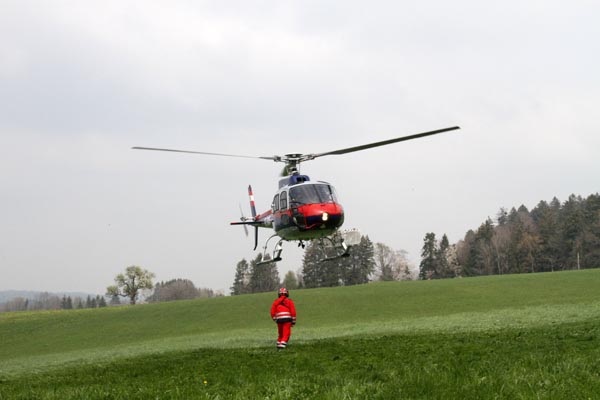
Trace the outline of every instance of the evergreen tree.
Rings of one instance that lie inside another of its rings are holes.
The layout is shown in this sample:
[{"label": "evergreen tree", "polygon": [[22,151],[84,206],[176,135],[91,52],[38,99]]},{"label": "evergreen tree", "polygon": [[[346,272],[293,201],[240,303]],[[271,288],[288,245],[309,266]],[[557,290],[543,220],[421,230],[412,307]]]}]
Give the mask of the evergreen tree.
[{"label": "evergreen tree", "polygon": [[437,262],[436,258],[437,250],[437,244],[435,236],[435,233],[431,232],[427,233],[424,239],[424,243],[421,254],[422,259],[420,264],[419,271],[419,278],[423,280],[436,278],[438,277],[437,270]]},{"label": "evergreen tree", "polygon": [[475,251],[475,233],[473,230],[469,230],[465,235],[464,239],[460,241],[456,244],[457,261],[461,268],[461,276],[471,276],[475,275],[474,255]]},{"label": "evergreen tree", "polygon": [[562,259],[567,269],[577,269],[579,260],[582,248],[580,237],[582,236],[584,224],[584,216],[582,208],[582,200],[580,196],[576,196],[572,194],[562,207],[559,219],[559,228],[562,234]]},{"label": "evergreen tree", "polygon": [[[375,252],[375,248],[368,236],[361,236],[360,244],[350,247],[348,257],[338,259],[336,264],[339,266],[337,283],[340,282],[347,286],[352,285],[363,284],[369,282],[369,278],[375,270],[375,261],[374,256]],[[335,284],[327,286],[337,286]]]},{"label": "evergreen tree", "polygon": [[67,309],[67,298],[66,294],[64,295],[63,296],[61,300],[61,309]]},{"label": "evergreen tree", "polygon": [[[260,264],[262,260],[262,254],[258,254],[256,258],[250,262],[250,274],[249,285],[252,293],[268,292],[277,290],[279,286],[279,277],[276,264],[275,262],[271,262]],[[267,255],[264,260],[267,261],[271,259],[269,255]]]},{"label": "evergreen tree", "polygon": [[334,259],[332,260],[324,261],[320,261],[321,265],[321,287],[334,287],[343,285],[343,279],[342,275],[344,260],[340,259]]},{"label": "evergreen tree", "polygon": [[230,290],[232,295],[238,295],[245,294],[250,292],[249,281],[249,267],[248,263],[244,258],[236,265],[236,271],[233,284]]},{"label": "evergreen tree", "polygon": [[443,234],[442,238],[440,241],[436,256],[436,267],[438,274],[438,278],[446,278],[453,277],[453,272],[450,268],[449,258],[450,244],[447,235]]},{"label": "evergreen tree", "polygon": [[295,273],[292,271],[288,271],[285,276],[282,285],[289,290],[293,290],[298,288],[298,280]]},{"label": "evergreen tree", "polygon": [[303,259],[303,265],[302,274],[304,283],[304,287],[309,288],[321,287],[323,282],[322,275],[323,264],[322,260],[326,258],[325,252],[316,240],[310,241],[306,247]]},{"label": "evergreen tree", "polygon": [[498,226],[502,226],[506,224],[508,221],[508,213],[506,209],[502,207],[499,211],[497,215],[497,218]]},{"label": "evergreen tree", "polygon": [[349,248],[349,257],[337,257],[339,250],[327,245],[318,240],[311,241],[306,248],[303,261],[302,275],[303,287],[311,288],[316,287],[330,287],[344,285],[353,285],[365,283],[369,281],[369,277],[373,272],[375,267],[374,254],[374,246],[368,236],[362,236],[360,243]]},{"label": "evergreen tree", "polygon": [[585,225],[580,240],[582,248],[581,261],[582,268],[591,268],[600,267],[600,194],[595,194],[590,196],[584,201],[583,210]]},{"label": "evergreen tree", "polygon": [[545,201],[540,201],[536,207],[532,210],[530,214],[537,229],[539,237],[539,271],[553,271],[557,265],[558,257],[558,248],[554,246],[558,244],[557,240],[559,236],[557,233],[557,212]]}]

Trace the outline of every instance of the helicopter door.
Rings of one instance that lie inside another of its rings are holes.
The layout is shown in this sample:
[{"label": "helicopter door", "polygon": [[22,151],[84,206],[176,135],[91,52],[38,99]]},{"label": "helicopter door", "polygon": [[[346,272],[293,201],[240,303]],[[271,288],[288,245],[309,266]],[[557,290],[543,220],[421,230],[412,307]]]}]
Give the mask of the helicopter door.
[{"label": "helicopter door", "polygon": [[287,196],[287,192],[286,191],[282,191],[280,194],[280,209],[282,210],[286,210],[288,206]]}]

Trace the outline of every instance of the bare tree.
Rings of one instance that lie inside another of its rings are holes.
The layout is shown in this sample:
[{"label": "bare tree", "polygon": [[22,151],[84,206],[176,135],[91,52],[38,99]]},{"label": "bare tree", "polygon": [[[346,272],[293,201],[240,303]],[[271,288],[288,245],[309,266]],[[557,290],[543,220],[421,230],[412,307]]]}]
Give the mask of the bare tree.
[{"label": "bare tree", "polygon": [[397,250],[396,253],[397,262],[394,271],[394,280],[414,280],[418,278],[418,272],[411,264],[408,259],[408,253],[404,250]]},{"label": "bare tree", "polygon": [[29,300],[23,297],[15,297],[4,304],[3,307],[4,310],[9,312],[14,311],[24,311],[28,310]]},{"label": "bare tree", "polygon": [[509,268],[509,256],[511,240],[511,235],[510,226],[506,224],[495,227],[494,234],[492,238],[492,244],[495,251],[496,257],[497,273],[502,274],[507,272]]},{"label": "bare tree", "polygon": [[375,279],[382,281],[407,280],[414,279],[414,275],[407,257],[407,252],[403,250],[395,250],[382,243],[375,243],[375,253],[374,257],[375,261]]},{"label": "bare tree", "polygon": [[375,246],[374,258],[375,260],[375,271],[378,280],[383,281],[390,281],[394,280],[394,267],[397,261],[396,258],[396,253],[393,249],[386,245],[382,243],[376,243]]}]

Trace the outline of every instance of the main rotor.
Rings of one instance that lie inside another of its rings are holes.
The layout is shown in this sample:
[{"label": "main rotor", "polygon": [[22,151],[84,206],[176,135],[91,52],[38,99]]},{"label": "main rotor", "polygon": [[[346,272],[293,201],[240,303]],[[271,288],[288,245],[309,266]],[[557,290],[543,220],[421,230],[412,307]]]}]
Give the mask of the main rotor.
[{"label": "main rotor", "polygon": [[289,154],[282,156],[251,156],[195,151],[145,147],[132,147],[132,149],[145,150],[161,151],[185,153],[219,156],[247,158],[262,159],[267,160],[271,160],[275,162],[281,162],[285,164],[284,170],[289,174],[299,171],[299,167],[302,162],[313,160],[316,158],[329,155],[340,155],[386,145],[433,135],[449,131],[461,129],[457,126],[447,128],[426,132],[396,138],[353,147],[330,151],[321,153],[301,154]]}]

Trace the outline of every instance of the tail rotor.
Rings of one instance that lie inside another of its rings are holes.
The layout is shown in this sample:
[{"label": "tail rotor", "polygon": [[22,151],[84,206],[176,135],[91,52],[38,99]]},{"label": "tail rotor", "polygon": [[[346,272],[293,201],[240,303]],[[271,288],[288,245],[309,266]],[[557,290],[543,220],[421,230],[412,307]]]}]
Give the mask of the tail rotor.
[{"label": "tail rotor", "polygon": [[230,225],[243,225],[247,237],[248,233],[247,225],[254,226],[254,234],[255,238],[254,243],[254,250],[256,250],[258,243],[258,227],[272,227],[272,223],[264,218],[270,214],[270,212],[261,215],[257,215],[252,188],[251,186],[248,186],[248,192],[252,217],[245,217],[242,208],[240,204],[240,211],[241,215],[240,220],[242,222],[231,222]]},{"label": "tail rotor", "polygon": [[[245,222],[249,219],[247,218],[246,218],[243,212],[241,204],[239,204],[240,212],[241,218],[240,216],[240,221]],[[243,225],[244,229],[244,231],[247,238],[249,234],[248,229],[246,225]]]},{"label": "tail rotor", "polygon": [[[251,212],[252,216],[252,220],[255,221],[256,219],[257,214],[256,209],[255,202],[251,185],[249,185],[248,188],[248,192],[250,203]],[[254,226],[255,234],[255,240],[254,249],[255,251],[258,245],[258,226]]]}]

